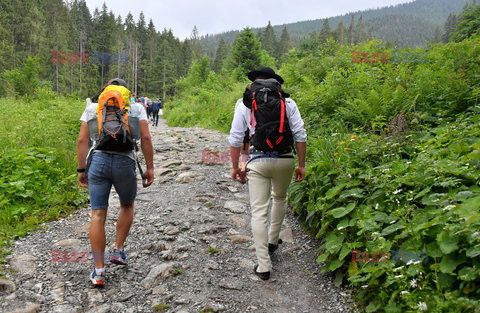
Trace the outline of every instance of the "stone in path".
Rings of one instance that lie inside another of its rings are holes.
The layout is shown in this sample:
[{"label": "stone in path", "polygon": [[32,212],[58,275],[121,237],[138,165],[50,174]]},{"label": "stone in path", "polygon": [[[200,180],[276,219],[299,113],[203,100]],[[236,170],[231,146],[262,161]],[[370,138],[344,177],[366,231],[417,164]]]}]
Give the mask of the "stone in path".
[{"label": "stone in path", "polygon": [[243,243],[251,242],[252,240],[252,238],[248,236],[242,235],[232,235],[231,234],[230,239],[231,242],[236,244]]},{"label": "stone in path", "polygon": [[230,218],[231,220],[236,226],[241,227],[242,227],[246,226],[246,222],[245,220],[241,218],[236,216],[233,216]]},{"label": "stone in path", "polygon": [[223,207],[233,213],[239,214],[245,212],[246,208],[244,204],[238,201],[232,200],[228,200]]},{"label": "stone in path", "polygon": [[37,258],[31,255],[24,254],[20,254],[13,257],[10,261],[11,268],[15,271],[19,272],[21,274],[32,274],[36,273],[36,269],[37,263],[36,265]]},{"label": "stone in path", "polygon": [[20,308],[13,311],[7,312],[10,313],[35,313],[39,311],[40,309],[40,304],[33,303],[29,302],[27,302],[23,308]]},{"label": "stone in path", "polygon": [[65,239],[55,243],[54,246],[58,247],[69,248],[77,247],[81,245],[81,240],[77,239]]},{"label": "stone in path", "polygon": [[146,289],[148,289],[154,286],[159,280],[166,279],[174,275],[175,269],[177,266],[177,264],[173,262],[171,263],[163,263],[159,265],[152,268],[145,279],[142,280],[141,285]]},{"label": "stone in path", "polygon": [[293,237],[293,233],[291,229],[292,228],[287,228],[283,230],[280,233],[279,237],[285,242],[289,243],[293,243],[294,241]]},{"label": "stone in path", "polygon": [[16,288],[15,284],[12,281],[4,279],[0,279],[0,295],[5,294],[9,294],[15,292]]}]

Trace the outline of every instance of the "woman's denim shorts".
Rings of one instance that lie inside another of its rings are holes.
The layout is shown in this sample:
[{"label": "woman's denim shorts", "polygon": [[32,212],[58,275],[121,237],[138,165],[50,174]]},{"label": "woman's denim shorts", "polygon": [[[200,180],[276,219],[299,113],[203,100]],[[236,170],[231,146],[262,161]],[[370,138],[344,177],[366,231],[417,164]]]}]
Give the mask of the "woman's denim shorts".
[{"label": "woman's denim shorts", "polygon": [[124,205],[128,205],[134,202],[137,192],[137,183],[135,161],[127,156],[103,152],[95,151],[92,157],[87,176],[91,207],[93,210],[100,209],[107,209],[110,192],[113,185],[120,199],[120,203]]}]

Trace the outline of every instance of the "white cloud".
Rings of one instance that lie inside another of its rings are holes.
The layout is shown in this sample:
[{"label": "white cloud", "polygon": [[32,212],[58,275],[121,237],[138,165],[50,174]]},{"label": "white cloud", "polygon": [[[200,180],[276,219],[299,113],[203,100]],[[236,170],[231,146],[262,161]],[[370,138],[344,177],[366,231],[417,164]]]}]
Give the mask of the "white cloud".
[{"label": "white cloud", "polygon": [[189,37],[194,26],[197,26],[200,35],[220,33],[231,30],[239,30],[245,27],[264,27],[270,21],[275,25],[335,16],[354,11],[393,5],[401,3],[411,2],[411,0],[338,0],[334,1],[318,0],[238,0],[234,1],[222,0],[139,0],[135,2],[124,0],[85,0],[92,13],[97,6],[101,10],[102,3],[106,3],[109,10],[113,11],[116,16],[121,15],[123,20],[130,10],[136,21],[141,11],[143,11],[147,22],[152,19],[157,30],[172,28],[173,34],[181,39]]}]

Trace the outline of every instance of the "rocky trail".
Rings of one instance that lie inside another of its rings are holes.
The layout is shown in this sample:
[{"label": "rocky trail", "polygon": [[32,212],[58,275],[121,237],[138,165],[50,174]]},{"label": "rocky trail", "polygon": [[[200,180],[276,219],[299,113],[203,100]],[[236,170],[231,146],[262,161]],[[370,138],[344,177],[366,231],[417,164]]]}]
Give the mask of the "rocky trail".
[{"label": "rocky trail", "polygon": [[[219,312],[264,312],[281,313],[350,312],[352,306],[347,292],[334,286],[332,275],[320,273],[320,266],[315,262],[317,241],[302,230],[291,213],[287,213],[281,236],[284,242],[273,258],[274,269],[270,281],[261,281],[253,272],[255,257],[250,226],[247,186],[233,182],[229,175],[229,163],[202,163],[202,150],[227,151],[228,145],[225,134],[198,128],[170,128],[161,119],[158,128],[151,129],[154,138],[156,179],[150,188],[139,188],[134,222],[125,247],[129,261],[127,266],[106,264],[107,284],[103,289],[91,288],[88,276],[93,267],[88,236],[90,208],[81,209],[67,218],[45,224],[38,230],[14,243],[8,266],[10,270],[6,280],[0,280],[0,312],[56,312],[60,313],[81,312],[176,312],[180,313]],[[118,212],[118,197],[112,193],[107,221],[107,252],[113,248],[115,222]]]}]

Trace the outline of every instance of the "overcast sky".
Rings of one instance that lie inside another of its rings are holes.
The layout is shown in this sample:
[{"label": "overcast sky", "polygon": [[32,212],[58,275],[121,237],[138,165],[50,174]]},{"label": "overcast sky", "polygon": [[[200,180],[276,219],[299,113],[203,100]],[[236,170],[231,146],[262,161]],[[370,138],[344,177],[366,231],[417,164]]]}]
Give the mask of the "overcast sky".
[{"label": "overcast sky", "polygon": [[113,11],[116,16],[121,15],[123,20],[130,10],[137,22],[140,11],[144,11],[147,24],[151,18],[157,30],[171,28],[175,36],[183,40],[191,35],[192,29],[196,25],[200,35],[215,34],[231,30],[240,30],[245,27],[265,27],[270,20],[275,25],[307,20],[311,20],[339,15],[354,11],[410,2],[413,0],[233,0],[153,0],[85,0],[91,12],[97,7],[101,9],[102,3],[106,3],[108,8]]}]

